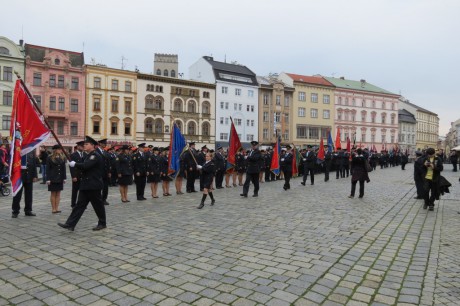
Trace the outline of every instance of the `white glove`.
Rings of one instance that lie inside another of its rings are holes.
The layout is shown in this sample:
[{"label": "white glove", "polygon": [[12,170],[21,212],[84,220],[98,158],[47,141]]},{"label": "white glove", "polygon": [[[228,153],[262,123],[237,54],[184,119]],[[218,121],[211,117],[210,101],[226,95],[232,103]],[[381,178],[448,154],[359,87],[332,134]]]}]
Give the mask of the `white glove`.
[{"label": "white glove", "polygon": [[200,170],[203,168],[201,165],[197,165],[197,169]]},{"label": "white glove", "polygon": [[70,167],[74,167],[76,163],[75,161],[70,161],[69,164]]},{"label": "white glove", "polygon": [[284,158],[282,158],[281,161],[284,161]]},{"label": "white glove", "polygon": [[304,161],[306,161],[305,157],[303,160]]}]

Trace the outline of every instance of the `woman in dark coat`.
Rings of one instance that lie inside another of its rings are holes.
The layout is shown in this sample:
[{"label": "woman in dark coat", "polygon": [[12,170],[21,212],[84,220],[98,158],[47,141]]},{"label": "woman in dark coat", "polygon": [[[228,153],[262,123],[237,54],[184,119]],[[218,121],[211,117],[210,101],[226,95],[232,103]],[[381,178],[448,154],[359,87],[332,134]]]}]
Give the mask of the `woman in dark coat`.
[{"label": "woman in dark coat", "polygon": [[212,160],[212,156],[211,153],[206,153],[206,157],[205,155],[206,160],[205,164],[203,166],[197,165],[197,169],[201,170],[201,174],[203,178],[203,194],[202,199],[200,205],[196,208],[200,209],[204,207],[204,203],[208,194],[210,194],[209,195],[211,199],[211,206],[215,204],[215,200],[213,196],[212,189],[211,189],[214,177],[215,171],[215,166]]},{"label": "woman in dark coat", "polygon": [[60,194],[63,189],[63,185],[66,181],[66,170],[65,166],[66,160],[65,155],[63,154],[61,146],[57,145],[52,147],[53,153],[47,158],[46,163],[46,182],[48,186],[48,189],[51,193],[50,200],[52,207],[52,214],[60,213],[59,207],[60,199]]},{"label": "woman in dark coat", "polygon": [[160,160],[161,164],[160,168],[161,170],[160,175],[162,182],[163,196],[172,196],[169,192],[170,184],[171,179],[168,174],[168,159],[169,147],[165,147],[167,148],[164,148],[160,155]]},{"label": "woman in dark coat", "polygon": [[246,171],[245,160],[242,146],[238,151],[236,155],[235,160],[236,165],[235,165],[237,173],[239,186],[243,186],[243,175]]},{"label": "woman in dark coat", "polygon": [[358,148],[355,155],[353,157],[351,162],[352,176],[352,182],[351,193],[348,198],[354,198],[356,187],[357,182],[359,181],[360,188],[359,189],[359,198],[363,198],[364,194],[364,182],[370,183],[370,181],[367,170],[366,165],[366,159],[361,148]]},{"label": "woman in dark coat", "polygon": [[157,191],[158,184],[161,180],[160,178],[162,159],[159,154],[159,149],[160,148],[157,147],[153,148],[153,154],[149,156],[147,167],[148,170],[147,183],[150,183],[152,195],[152,198],[158,198]]},{"label": "woman in dark coat", "polygon": [[133,180],[133,168],[132,161],[131,157],[129,153],[130,149],[127,145],[123,145],[122,149],[122,153],[119,154],[115,161],[118,177],[118,181],[121,198],[122,203],[131,202],[127,198],[128,186],[132,184]]}]

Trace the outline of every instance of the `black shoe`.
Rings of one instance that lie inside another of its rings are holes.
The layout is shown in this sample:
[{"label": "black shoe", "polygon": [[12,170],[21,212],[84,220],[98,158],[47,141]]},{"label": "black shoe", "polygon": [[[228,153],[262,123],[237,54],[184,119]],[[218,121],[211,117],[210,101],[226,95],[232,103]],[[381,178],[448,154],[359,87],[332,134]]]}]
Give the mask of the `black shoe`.
[{"label": "black shoe", "polygon": [[18,218],[18,213],[13,213],[12,216],[12,218]]},{"label": "black shoe", "polygon": [[27,212],[26,211],[25,216],[36,216],[36,214],[32,212]]},{"label": "black shoe", "polygon": [[314,185],[314,183],[311,183],[311,185]]},{"label": "black shoe", "polygon": [[97,226],[92,228],[93,231],[98,231],[106,228],[106,225],[102,225],[98,224]]},{"label": "black shoe", "polygon": [[423,199],[423,197],[417,196],[415,197],[413,198],[415,199]]},{"label": "black shoe", "polygon": [[[199,191],[194,190],[190,191],[193,193],[197,192]],[[221,188],[222,188],[222,187],[221,186]]]},{"label": "black shoe", "polygon": [[247,197],[247,194],[240,194],[240,196]]},{"label": "black shoe", "polygon": [[357,198],[363,198],[363,196],[361,195]]},{"label": "black shoe", "polygon": [[111,205],[106,201],[104,201],[104,205],[109,206],[107,205]]},{"label": "black shoe", "polygon": [[427,209],[428,205],[428,204],[425,203],[423,206],[423,209]]},{"label": "black shoe", "polygon": [[301,185],[305,186],[305,182],[301,182]]},{"label": "black shoe", "polygon": [[254,194],[253,197],[258,197],[258,194]]},{"label": "black shoe", "polygon": [[429,206],[429,211],[434,211],[434,206],[432,205]]},{"label": "black shoe", "polygon": [[210,205],[213,206],[215,204],[215,200],[214,199],[212,200]]},{"label": "black shoe", "polygon": [[204,206],[204,202],[201,202],[199,206],[198,205],[197,209],[202,209]]},{"label": "black shoe", "polygon": [[285,187],[284,185],[283,188],[286,192],[287,188],[286,185]]},{"label": "black shoe", "polygon": [[223,189],[223,187],[216,187],[216,189]]},{"label": "black shoe", "polygon": [[74,227],[71,226],[67,224],[63,223],[58,223],[59,226],[70,231],[74,231]]}]

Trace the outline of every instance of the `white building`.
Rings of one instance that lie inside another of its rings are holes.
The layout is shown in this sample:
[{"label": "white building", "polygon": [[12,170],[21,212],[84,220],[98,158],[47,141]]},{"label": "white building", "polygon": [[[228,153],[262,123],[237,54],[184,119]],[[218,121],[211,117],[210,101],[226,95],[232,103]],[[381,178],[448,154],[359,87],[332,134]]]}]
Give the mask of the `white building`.
[{"label": "white building", "polygon": [[402,152],[408,152],[411,157],[415,157],[416,145],[416,126],[417,122],[414,114],[411,113],[405,109],[399,109],[398,112],[399,136],[399,140],[398,144]]},{"label": "white building", "polygon": [[193,80],[216,84],[216,146],[228,147],[231,123],[230,117],[232,118],[241,142],[243,146],[248,147],[250,142],[259,138],[258,131],[258,85],[255,73],[245,66],[233,63],[232,64],[215,61],[212,57],[204,56],[189,68],[189,77]]}]

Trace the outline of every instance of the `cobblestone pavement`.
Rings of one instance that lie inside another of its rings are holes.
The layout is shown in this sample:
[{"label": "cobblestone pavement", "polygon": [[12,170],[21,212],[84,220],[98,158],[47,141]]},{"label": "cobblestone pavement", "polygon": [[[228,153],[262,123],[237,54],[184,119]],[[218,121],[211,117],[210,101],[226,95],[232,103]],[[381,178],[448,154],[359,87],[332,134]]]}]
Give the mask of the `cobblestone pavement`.
[{"label": "cobblestone pavement", "polygon": [[52,215],[45,185],[36,184],[34,192],[34,211],[37,217],[25,217],[22,212],[18,219],[11,219],[11,198],[0,198],[0,305],[249,305],[369,305],[417,304],[425,305],[458,304],[460,300],[460,227],[458,177],[447,164],[443,174],[454,186],[450,193],[437,202],[434,213],[422,209],[422,201],[414,199],[415,187],[412,181],[412,165],[405,172],[398,168],[380,169],[370,174],[371,183],[367,184],[364,199],[349,199],[350,179],[333,179],[325,184],[322,174],[317,176],[315,185],[300,186],[300,179],[294,179],[288,192],[282,191],[282,182],[262,183],[259,198],[240,198],[241,187],[215,190],[216,206],[207,205],[201,210],[196,209],[201,197],[199,193],[153,199],[141,202],[135,201],[134,186],[130,187],[131,203],[121,204],[116,187],[111,187],[107,210],[108,229],[97,232],[90,231],[97,221],[92,208],[88,208],[73,233],[60,228],[55,223],[64,221],[70,212],[70,186],[66,186],[61,203],[62,215]]}]

